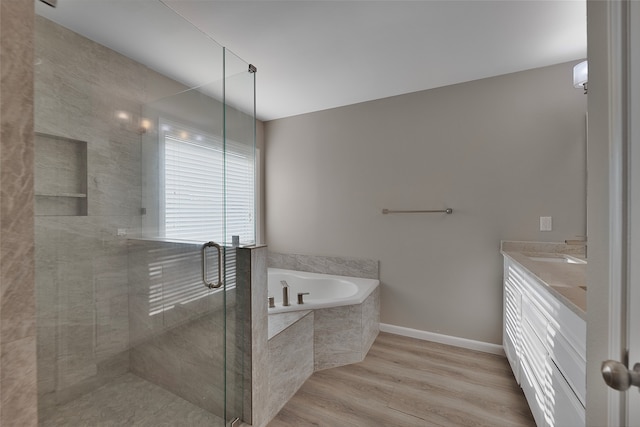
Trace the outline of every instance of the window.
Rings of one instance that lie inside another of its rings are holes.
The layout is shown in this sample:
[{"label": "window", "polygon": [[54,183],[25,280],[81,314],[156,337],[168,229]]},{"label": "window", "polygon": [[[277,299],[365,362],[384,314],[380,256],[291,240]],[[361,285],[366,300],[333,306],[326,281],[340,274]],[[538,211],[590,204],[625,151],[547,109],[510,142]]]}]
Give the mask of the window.
[{"label": "window", "polygon": [[231,244],[231,236],[239,236],[242,243],[255,243],[255,219],[254,214],[255,204],[254,149],[253,144],[246,144],[230,141],[226,142],[226,157],[224,153],[224,145],[221,139],[163,121],[161,125],[161,157],[163,164],[161,181],[164,185],[161,194],[164,215],[161,215],[161,228],[165,237],[174,239],[204,241],[212,240],[222,244]]},{"label": "window", "polygon": [[[212,240],[224,246],[231,246],[232,236],[238,236],[243,244],[255,243],[255,166],[253,145],[227,141],[225,157],[223,140],[167,121],[160,121],[160,233],[163,238],[201,243]],[[149,315],[155,315],[171,309],[180,304],[190,304],[210,295],[221,292],[223,288],[211,290],[202,285],[200,247],[177,244],[157,248],[150,252],[152,261],[149,265]],[[235,288],[235,251],[225,250],[225,280],[226,290]],[[207,251],[207,265],[211,268],[208,277],[214,278],[217,273],[217,262],[215,250]],[[225,218],[225,192],[226,196],[226,223]]]}]

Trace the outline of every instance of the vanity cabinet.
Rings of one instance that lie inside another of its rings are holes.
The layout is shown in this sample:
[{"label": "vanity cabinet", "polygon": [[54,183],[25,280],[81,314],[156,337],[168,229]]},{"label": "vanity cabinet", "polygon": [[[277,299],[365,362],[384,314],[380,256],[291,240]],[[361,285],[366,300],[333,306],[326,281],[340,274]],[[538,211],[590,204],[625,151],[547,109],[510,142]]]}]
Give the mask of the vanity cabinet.
[{"label": "vanity cabinet", "polygon": [[503,331],[503,347],[514,374],[516,380],[520,385],[520,366],[522,333],[521,329],[521,297],[522,293],[518,283],[514,278],[508,275],[508,271],[505,264],[504,299],[503,314],[504,312]]},{"label": "vanity cabinet", "polygon": [[506,355],[513,370],[516,379],[522,388],[538,426],[585,426],[586,362],[586,322],[555,294],[549,290],[549,286],[517,262],[505,254],[504,271],[504,318],[503,343]]}]

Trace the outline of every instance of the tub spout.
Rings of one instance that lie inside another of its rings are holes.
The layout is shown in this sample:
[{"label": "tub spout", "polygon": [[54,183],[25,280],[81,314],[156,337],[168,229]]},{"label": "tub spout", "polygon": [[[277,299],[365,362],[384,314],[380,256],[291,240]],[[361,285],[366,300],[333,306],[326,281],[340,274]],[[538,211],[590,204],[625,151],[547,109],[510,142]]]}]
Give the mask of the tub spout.
[{"label": "tub spout", "polygon": [[284,280],[281,281],[282,286],[283,298],[283,306],[289,306],[291,305],[289,301],[289,287],[288,283]]}]

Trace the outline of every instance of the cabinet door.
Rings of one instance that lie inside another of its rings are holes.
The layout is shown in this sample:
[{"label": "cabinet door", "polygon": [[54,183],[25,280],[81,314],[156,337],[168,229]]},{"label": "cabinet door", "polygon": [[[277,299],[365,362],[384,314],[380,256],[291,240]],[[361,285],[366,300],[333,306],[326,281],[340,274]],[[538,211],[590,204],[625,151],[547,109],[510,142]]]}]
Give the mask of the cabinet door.
[{"label": "cabinet door", "polygon": [[551,392],[548,397],[548,402],[549,424],[558,427],[581,427],[585,426],[585,409],[582,405],[573,391],[554,363],[551,363],[550,387]]},{"label": "cabinet door", "polygon": [[520,359],[521,325],[521,295],[516,284],[511,281],[506,275],[506,279],[504,285],[504,294],[503,345],[506,356],[513,370],[516,380],[520,385]]},{"label": "cabinet door", "polygon": [[528,322],[525,318],[522,324],[522,342],[521,365],[520,377],[521,379],[521,386],[526,397],[532,413],[538,427],[547,425],[546,420],[547,416],[546,411],[547,400],[545,391],[548,380],[548,365],[550,362],[546,349]]},{"label": "cabinet door", "polygon": [[551,329],[553,338],[549,349],[551,358],[554,362],[556,367],[571,387],[576,395],[583,405],[586,403],[586,361],[568,341],[558,328]]}]

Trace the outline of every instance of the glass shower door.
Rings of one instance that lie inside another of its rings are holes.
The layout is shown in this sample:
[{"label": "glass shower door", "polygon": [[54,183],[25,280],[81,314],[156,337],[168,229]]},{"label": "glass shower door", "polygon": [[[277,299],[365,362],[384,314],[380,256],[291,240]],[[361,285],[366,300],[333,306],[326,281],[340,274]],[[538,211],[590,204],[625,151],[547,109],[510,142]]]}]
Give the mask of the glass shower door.
[{"label": "glass shower door", "polygon": [[225,160],[223,103],[215,97],[223,91],[222,48],[220,51],[219,78],[209,83],[181,91],[145,104],[141,111],[148,126],[141,138],[143,183],[141,208],[142,232],[139,240],[130,249],[130,268],[131,285],[136,284],[139,304],[134,305],[136,313],[132,318],[131,368],[136,374],[153,382],[206,412],[216,416],[214,426],[223,426],[227,417],[226,394],[227,293],[231,291],[231,257],[224,249],[225,208],[224,201],[224,170]]}]

